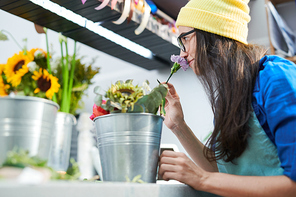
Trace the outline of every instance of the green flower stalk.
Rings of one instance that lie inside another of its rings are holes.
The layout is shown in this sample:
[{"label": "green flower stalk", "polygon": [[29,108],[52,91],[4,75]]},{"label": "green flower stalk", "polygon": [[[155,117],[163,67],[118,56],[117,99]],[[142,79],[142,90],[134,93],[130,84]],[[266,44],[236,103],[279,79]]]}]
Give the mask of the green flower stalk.
[{"label": "green flower stalk", "polygon": [[8,41],[8,37],[3,33],[9,34],[14,41],[22,51],[24,50],[15,39],[10,32],[9,32],[5,30],[1,30],[0,33],[0,40],[6,41],[7,39]]},{"label": "green flower stalk", "polygon": [[[74,53],[72,58],[70,76],[70,80],[69,77],[69,57],[68,52],[67,37],[63,36],[61,33],[59,36],[59,40],[61,47],[61,59],[63,78],[62,98],[61,105],[61,111],[64,112],[69,113],[70,111],[71,95],[72,91],[74,74],[76,62],[75,60],[76,52],[76,40],[75,42],[74,49]],[[65,57],[64,57],[63,50],[63,43],[65,43],[65,48],[66,52]],[[64,58],[67,60],[66,61],[66,65],[64,62]]]},{"label": "green flower stalk", "polygon": [[[43,31],[44,31],[46,37],[46,41],[47,55],[47,60],[46,58],[47,62],[47,67],[49,74],[53,74],[52,73],[50,62],[50,58],[49,49],[48,39],[47,28],[45,27],[43,27]],[[57,102],[56,94],[54,94],[52,98],[53,101],[56,102]]]},{"label": "green flower stalk", "polygon": [[[71,67],[70,78],[69,83],[68,98],[68,103],[72,102],[71,101],[71,96],[73,84],[74,73],[76,64],[76,40],[74,43],[74,53],[72,57]],[[70,109],[70,104],[69,106],[69,111]]]},{"label": "green flower stalk", "polygon": [[[174,73],[175,73],[181,68],[185,71],[187,70],[189,66],[187,60],[183,58],[180,56],[176,55],[172,55],[171,57],[171,61],[174,62],[174,63],[171,69],[171,72],[166,82],[167,83]],[[162,99],[161,109],[160,113],[164,115],[166,114],[164,107],[165,107],[165,98]]]}]

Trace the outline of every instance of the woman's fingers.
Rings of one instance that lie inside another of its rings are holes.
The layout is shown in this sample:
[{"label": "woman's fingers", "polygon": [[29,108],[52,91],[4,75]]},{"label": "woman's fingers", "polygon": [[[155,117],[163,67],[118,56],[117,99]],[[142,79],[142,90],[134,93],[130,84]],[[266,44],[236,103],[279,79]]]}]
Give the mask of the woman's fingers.
[{"label": "woman's fingers", "polygon": [[[185,167],[187,160],[188,157],[183,153],[176,152],[172,151],[164,151],[161,156],[160,159],[160,163],[159,174],[162,178],[166,172],[181,172]],[[169,176],[167,175],[166,175],[167,177]]]},{"label": "woman's fingers", "polygon": [[[170,100],[177,97],[178,98],[177,92],[176,91],[174,87],[171,83],[167,83],[168,88],[168,92],[166,98],[168,98]],[[165,82],[162,82],[162,84],[165,84]]]},{"label": "woman's fingers", "polygon": [[[168,151],[164,151],[161,156],[160,159],[159,172],[159,176],[163,178],[164,180],[168,180],[172,179],[191,185],[191,186],[197,182],[194,181],[199,181],[200,177],[203,172],[195,163],[186,156],[186,154],[180,152]],[[190,180],[194,177],[198,179],[195,180]]]},{"label": "woman's fingers", "polygon": [[178,152],[166,150],[162,152],[161,157],[161,158],[164,157],[168,157],[177,158],[179,157],[184,158],[188,158],[185,153],[181,152]]},{"label": "woman's fingers", "polygon": [[168,171],[167,171],[162,175],[162,179],[166,181],[173,180],[178,180],[179,175],[177,174],[179,173]]}]

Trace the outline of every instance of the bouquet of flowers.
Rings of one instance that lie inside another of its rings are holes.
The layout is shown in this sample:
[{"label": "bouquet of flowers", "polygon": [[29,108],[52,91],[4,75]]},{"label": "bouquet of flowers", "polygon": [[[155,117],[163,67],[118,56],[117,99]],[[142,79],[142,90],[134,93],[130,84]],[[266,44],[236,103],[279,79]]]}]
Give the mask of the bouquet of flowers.
[{"label": "bouquet of flowers", "polygon": [[29,51],[23,50],[15,54],[7,60],[7,64],[0,64],[0,96],[4,96],[8,95],[12,92],[18,95],[30,96],[34,96],[44,98],[52,99],[53,95],[59,91],[60,85],[58,82],[58,78],[54,76],[48,72],[47,67],[46,61],[47,55],[45,51],[39,48],[34,48]]},{"label": "bouquet of flowers", "polygon": [[[7,34],[9,34],[21,49],[22,50],[8,59],[6,64],[0,64],[0,96],[6,96],[12,93],[25,96],[33,96],[50,99],[59,104],[60,106],[60,111],[68,113],[75,114],[76,109],[80,108],[82,104],[80,100],[85,91],[88,87],[88,85],[92,84],[91,79],[99,72],[99,68],[93,68],[91,63],[89,66],[81,63],[80,59],[76,59],[76,42],[75,40],[74,52],[72,56],[69,56],[68,51],[67,38],[60,34],[59,39],[61,50],[61,57],[56,62],[56,66],[52,68],[53,61],[49,52],[47,30],[46,28],[35,25],[35,27],[38,33],[44,33],[46,36],[47,52],[40,48],[34,48],[28,51],[26,45],[22,47],[18,44],[10,33],[4,30],[0,31],[0,40],[8,40]],[[64,56],[63,51],[67,51]]]},{"label": "bouquet of flowers", "polygon": [[94,120],[95,117],[105,115],[111,113],[149,113],[156,114],[160,108],[160,115],[165,114],[164,105],[165,107],[165,97],[167,93],[168,89],[166,84],[174,73],[176,73],[181,67],[185,72],[189,66],[186,60],[179,56],[172,55],[170,60],[174,62],[174,65],[172,66],[170,75],[165,84],[161,83],[151,91],[148,80],[144,81],[142,86],[137,85],[133,85],[133,80],[119,81],[118,80],[115,84],[111,84],[111,87],[106,91],[104,96],[106,100],[103,100],[103,96],[100,92],[100,88],[98,86],[93,90],[96,95],[95,99],[95,103],[93,106],[93,113],[90,118],[90,119]]}]

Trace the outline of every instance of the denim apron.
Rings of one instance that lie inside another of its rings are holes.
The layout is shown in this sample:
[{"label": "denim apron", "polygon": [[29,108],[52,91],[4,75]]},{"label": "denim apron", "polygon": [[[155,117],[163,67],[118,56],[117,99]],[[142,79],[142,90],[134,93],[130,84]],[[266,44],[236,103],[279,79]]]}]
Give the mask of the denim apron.
[{"label": "denim apron", "polygon": [[254,112],[253,112],[248,122],[250,126],[250,132],[251,136],[248,139],[248,143],[247,147],[240,157],[233,160],[233,162],[226,162],[222,159],[217,161],[219,172],[238,175],[255,176],[270,176],[283,175],[284,170],[281,167],[281,163],[279,159],[276,146],[272,142],[266,134],[259,122]]}]

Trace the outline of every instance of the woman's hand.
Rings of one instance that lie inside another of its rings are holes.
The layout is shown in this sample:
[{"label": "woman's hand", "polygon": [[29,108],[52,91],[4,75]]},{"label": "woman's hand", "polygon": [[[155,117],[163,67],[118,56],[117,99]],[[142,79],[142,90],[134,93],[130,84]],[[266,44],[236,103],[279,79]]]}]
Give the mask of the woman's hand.
[{"label": "woman's hand", "polygon": [[202,184],[208,175],[209,173],[203,170],[198,166],[190,159],[183,153],[179,152],[169,151],[165,151],[161,154],[160,158],[159,171],[159,176],[163,179],[167,181],[171,179],[179,181],[188,185],[192,187],[197,190],[201,190],[202,186]]},{"label": "woman's hand", "polygon": [[166,126],[174,132],[174,130],[180,123],[184,123],[184,117],[181,104],[180,101],[180,99],[173,85],[169,83],[167,83],[168,87],[168,92],[166,97],[166,101],[165,108],[166,113],[164,122]]}]

